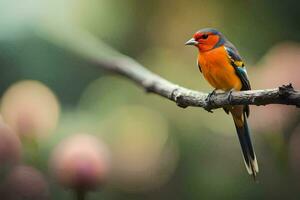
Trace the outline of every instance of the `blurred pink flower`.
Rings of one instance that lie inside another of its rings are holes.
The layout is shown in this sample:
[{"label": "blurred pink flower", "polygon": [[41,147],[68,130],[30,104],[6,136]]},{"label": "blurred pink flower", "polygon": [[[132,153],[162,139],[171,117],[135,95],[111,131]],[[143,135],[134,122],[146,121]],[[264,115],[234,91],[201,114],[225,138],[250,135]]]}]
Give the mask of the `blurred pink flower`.
[{"label": "blurred pink flower", "polygon": [[13,132],[11,128],[6,125],[3,121],[0,121],[0,167],[2,166],[6,166],[6,164],[14,164],[20,161],[21,157],[21,143],[17,135]]},{"label": "blurred pink flower", "polygon": [[37,81],[21,81],[11,86],[5,93],[2,100],[1,107],[1,112],[5,121],[21,136],[40,137],[46,136],[55,129],[59,116],[60,108],[57,100],[55,96],[49,88],[43,84]]},{"label": "blurred pink flower", "polygon": [[[294,88],[299,89],[300,87],[300,81],[299,77],[300,71],[300,45],[293,43],[284,43],[277,45],[270,50],[262,60],[257,67],[250,75],[250,78],[254,89],[259,89],[274,88],[291,83],[293,84]],[[268,105],[266,106],[252,106],[251,109],[252,114],[250,118],[252,124],[254,128],[263,131],[277,131],[282,129],[299,111],[295,107],[282,105]]]},{"label": "blurred pink flower", "polygon": [[50,161],[50,165],[52,172],[59,183],[66,187],[78,190],[94,190],[100,185],[104,183],[107,177],[109,168],[109,156],[108,151],[105,145],[94,136],[85,134],[78,134],[68,138],[59,144],[54,150]]},{"label": "blurred pink flower", "polygon": [[36,200],[44,200],[49,199],[49,196],[48,185],[43,176],[41,173],[32,167],[28,166],[17,166],[11,170],[6,179],[4,185],[4,198],[2,199],[9,200],[25,199]]}]

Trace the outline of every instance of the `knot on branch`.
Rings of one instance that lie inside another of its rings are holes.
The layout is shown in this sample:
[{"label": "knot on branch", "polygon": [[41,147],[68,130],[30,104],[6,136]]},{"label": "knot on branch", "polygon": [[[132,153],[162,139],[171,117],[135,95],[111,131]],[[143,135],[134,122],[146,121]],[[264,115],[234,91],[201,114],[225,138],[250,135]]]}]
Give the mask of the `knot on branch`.
[{"label": "knot on branch", "polygon": [[151,92],[155,91],[155,82],[151,80],[147,79],[143,81],[142,84],[144,88],[147,93],[151,93]]},{"label": "knot on branch", "polygon": [[279,96],[284,98],[289,96],[295,92],[294,87],[293,89],[292,83],[287,84],[289,85],[283,85],[279,87],[279,92],[278,90]]},{"label": "knot on branch", "polygon": [[179,90],[180,90],[180,88],[176,88],[172,91],[171,95],[171,99],[172,99],[176,102],[177,106],[181,107],[182,108],[187,108],[188,106],[188,105],[185,100],[183,96]]},{"label": "knot on branch", "polygon": [[210,101],[206,101],[205,99],[205,103],[203,107],[205,110],[211,113],[213,113],[212,109],[214,108],[211,102]]}]

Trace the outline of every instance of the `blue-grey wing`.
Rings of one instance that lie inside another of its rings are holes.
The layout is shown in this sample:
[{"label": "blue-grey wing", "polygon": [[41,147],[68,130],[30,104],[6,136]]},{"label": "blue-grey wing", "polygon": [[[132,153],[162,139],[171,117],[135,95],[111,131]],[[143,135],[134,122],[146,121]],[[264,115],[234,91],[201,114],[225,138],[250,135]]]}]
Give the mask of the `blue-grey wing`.
[{"label": "blue-grey wing", "polygon": [[[251,90],[251,86],[249,81],[245,65],[241,57],[235,47],[230,43],[226,45],[225,46],[225,50],[227,51],[228,57],[232,66],[233,66],[237,75],[240,79],[242,83],[242,87],[241,90]],[[244,112],[246,113],[247,117],[249,116],[250,112],[249,106],[248,105],[244,107]]]},{"label": "blue-grey wing", "polygon": [[228,57],[230,61],[230,62],[234,68],[237,75],[240,79],[242,83],[242,87],[241,90],[251,90],[251,86],[249,81],[246,69],[244,62],[243,62],[241,57],[238,52],[234,47],[229,47],[225,46],[225,50],[227,51]]}]

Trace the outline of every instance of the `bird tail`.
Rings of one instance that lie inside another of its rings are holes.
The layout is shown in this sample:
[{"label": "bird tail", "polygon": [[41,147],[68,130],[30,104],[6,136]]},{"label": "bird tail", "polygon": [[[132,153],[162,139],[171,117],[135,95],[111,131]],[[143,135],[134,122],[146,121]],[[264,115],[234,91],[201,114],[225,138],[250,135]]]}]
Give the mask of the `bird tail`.
[{"label": "bird tail", "polygon": [[259,172],[258,164],[257,161],[253,146],[251,141],[249,128],[248,127],[246,113],[243,113],[241,121],[234,118],[235,125],[240,143],[244,160],[248,173],[253,176],[254,180],[256,180],[257,173]]}]

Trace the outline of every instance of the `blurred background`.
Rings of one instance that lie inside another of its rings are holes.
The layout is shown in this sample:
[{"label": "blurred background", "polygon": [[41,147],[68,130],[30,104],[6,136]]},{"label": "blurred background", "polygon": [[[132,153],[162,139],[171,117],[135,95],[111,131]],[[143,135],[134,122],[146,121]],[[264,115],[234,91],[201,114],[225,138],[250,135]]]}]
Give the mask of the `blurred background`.
[{"label": "blurred background", "polygon": [[256,107],[251,105],[250,125],[260,168],[257,184],[246,172],[232,119],[220,109],[211,114],[199,108],[181,109],[171,102],[155,95],[148,95],[130,81],[97,68],[91,58],[115,56],[120,52],[135,59],[152,71],[177,84],[196,90],[208,92],[212,90],[198,71],[196,64],[196,49],[185,47],[184,43],[200,28],[213,27],[224,33],[238,48],[245,61],[253,89],[274,88],[291,82],[296,89],[300,89],[300,32],[299,15],[300,3],[292,0],[239,1],[235,0],[148,1],[128,0],[0,0],[0,91],[1,95],[0,146],[0,175],[1,199],[98,199],[113,200],[210,199],[300,199],[300,112],[294,107],[273,105]]}]

